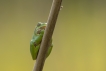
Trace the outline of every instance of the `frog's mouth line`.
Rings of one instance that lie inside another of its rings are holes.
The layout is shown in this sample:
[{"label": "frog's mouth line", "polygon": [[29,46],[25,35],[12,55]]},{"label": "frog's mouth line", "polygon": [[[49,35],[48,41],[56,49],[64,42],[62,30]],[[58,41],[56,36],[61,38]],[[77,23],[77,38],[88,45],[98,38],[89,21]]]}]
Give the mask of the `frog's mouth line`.
[{"label": "frog's mouth line", "polygon": [[41,26],[43,27],[38,28],[42,30],[43,28],[45,31],[46,26]]}]

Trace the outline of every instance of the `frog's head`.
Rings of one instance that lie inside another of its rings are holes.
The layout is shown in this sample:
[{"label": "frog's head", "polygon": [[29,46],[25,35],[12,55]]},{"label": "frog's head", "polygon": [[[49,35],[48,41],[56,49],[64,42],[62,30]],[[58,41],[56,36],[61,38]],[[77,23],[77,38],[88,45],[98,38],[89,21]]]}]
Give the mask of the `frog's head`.
[{"label": "frog's head", "polygon": [[35,28],[41,29],[45,28],[47,24],[48,23],[44,23],[38,22],[37,27]]},{"label": "frog's head", "polygon": [[47,23],[44,23],[38,22],[36,29],[35,27],[35,32],[36,34],[40,34],[41,32],[45,30]]}]

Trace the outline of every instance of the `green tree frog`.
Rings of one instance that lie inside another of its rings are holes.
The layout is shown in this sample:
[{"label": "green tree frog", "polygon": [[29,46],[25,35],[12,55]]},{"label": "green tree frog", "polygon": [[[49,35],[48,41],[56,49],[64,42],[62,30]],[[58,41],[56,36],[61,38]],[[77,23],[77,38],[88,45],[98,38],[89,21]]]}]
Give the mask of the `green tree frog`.
[{"label": "green tree frog", "polygon": [[[32,38],[30,42],[30,52],[33,60],[36,60],[38,55],[41,43],[44,33],[47,23],[43,23],[39,22],[38,23],[34,31],[33,37]],[[47,52],[46,59],[48,57],[51,52],[53,46],[52,43],[52,38],[50,44],[50,45]]]}]

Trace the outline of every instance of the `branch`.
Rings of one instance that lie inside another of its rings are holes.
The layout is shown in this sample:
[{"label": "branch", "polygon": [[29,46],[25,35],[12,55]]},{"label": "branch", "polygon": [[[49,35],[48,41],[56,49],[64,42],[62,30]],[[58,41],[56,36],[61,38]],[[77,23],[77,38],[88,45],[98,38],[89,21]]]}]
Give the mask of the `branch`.
[{"label": "branch", "polygon": [[53,0],[52,6],[50,12],[47,23],[47,27],[46,27],[44,35],[42,41],[39,52],[35,65],[33,71],[42,71],[43,69],[43,68],[45,61],[46,54],[49,46],[50,41],[52,37],[52,36],[55,26],[57,19],[60,9],[62,1],[63,0]]}]

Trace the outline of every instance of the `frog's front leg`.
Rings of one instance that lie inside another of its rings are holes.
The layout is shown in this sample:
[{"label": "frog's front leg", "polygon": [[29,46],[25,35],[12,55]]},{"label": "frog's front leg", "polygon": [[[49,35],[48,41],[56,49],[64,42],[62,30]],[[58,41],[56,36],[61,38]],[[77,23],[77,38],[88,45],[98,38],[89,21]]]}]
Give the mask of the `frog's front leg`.
[{"label": "frog's front leg", "polygon": [[44,31],[41,33],[33,36],[32,40],[35,42],[33,42],[35,46],[35,47],[39,44],[41,43]]}]

